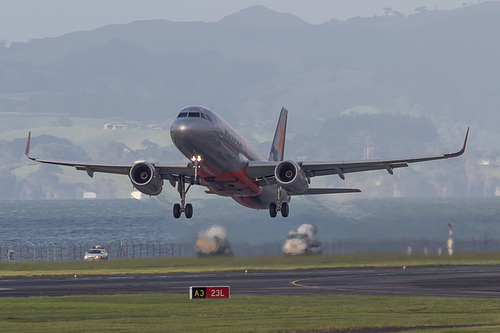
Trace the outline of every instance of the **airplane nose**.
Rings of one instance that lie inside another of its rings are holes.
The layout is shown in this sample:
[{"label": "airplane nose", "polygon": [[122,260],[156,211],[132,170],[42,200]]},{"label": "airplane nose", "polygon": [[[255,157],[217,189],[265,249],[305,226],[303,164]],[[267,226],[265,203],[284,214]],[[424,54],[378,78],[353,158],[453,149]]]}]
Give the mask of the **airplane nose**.
[{"label": "airplane nose", "polygon": [[193,125],[192,122],[187,121],[184,119],[180,119],[176,118],[173,122],[170,128],[170,132],[171,136],[173,142],[177,145],[177,142],[182,141],[192,132]]},{"label": "airplane nose", "polygon": [[192,135],[194,133],[201,131],[206,126],[204,126],[196,121],[192,121],[194,120],[188,118],[184,119],[180,118],[178,118],[173,121],[170,128],[170,131],[172,138],[180,136]]},{"label": "airplane nose", "polygon": [[173,122],[170,128],[171,139],[176,146],[179,150],[183,151],[187,148],[193,145],[205,143],[209,134],[213,128],[210,124],[208,124],[203,120],[198,120],[187,118],[176,118]]}]

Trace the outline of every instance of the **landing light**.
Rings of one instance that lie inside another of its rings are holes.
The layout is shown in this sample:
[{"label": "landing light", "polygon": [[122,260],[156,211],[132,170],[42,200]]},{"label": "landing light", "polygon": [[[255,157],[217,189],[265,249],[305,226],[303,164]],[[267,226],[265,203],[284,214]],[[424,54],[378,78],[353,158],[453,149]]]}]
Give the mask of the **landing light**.
[{"label": "landing light", "polygon": [[192,162],[201,162],[202,158],[201,155],[196,155],[198,156],[193,156],[191,159]]}]

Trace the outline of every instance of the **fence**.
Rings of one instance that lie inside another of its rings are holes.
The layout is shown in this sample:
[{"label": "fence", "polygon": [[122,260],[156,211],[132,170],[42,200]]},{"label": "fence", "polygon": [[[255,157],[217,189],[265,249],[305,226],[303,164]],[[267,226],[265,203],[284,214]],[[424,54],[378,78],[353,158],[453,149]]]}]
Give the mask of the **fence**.
[{"label": "fence", "polygon": [[[84,243],[64,243],[50,242],[52,243],[34,244],[36,243],[24,244],[3,244],[0,248],[0,261],[76,261],[83,260],[85,253],[91,249],[94,244]],[[166,242],[154,241],[129,241],[125,242],[117,241],[106,244],[100,244],[108,251],[109,259],[128,258],[148,258],[174,256],[174,244],[170,241]]]},{"label": "fence", "polygon": [[[418,240],[322,240],[322,254],[341,254],[382,252],[405,253],[411,248],[412,254],[422,253],[434,254],[439,252],[446,253],[446,241],[428,240],[424,239]],[[71,242],[65,243],[52,242],[50,243],[36,244],[0,243],[0,261],[78,261],[83,260],[85,253],[92,248],[92,244]],[[108,253],[109,259],[132,258],[179,257],[195,256],[194,242],[180,242],[175,244],[171,241],[115,241],[108,244],[102,244]],[[256,243],[244,242],[230,243],[235,256],[276,256],[283,255],[282,249],[283,241],[278,240]],[[454,247],[454,252],[500,252],[500,240],[486,239],[455,240]]]}]

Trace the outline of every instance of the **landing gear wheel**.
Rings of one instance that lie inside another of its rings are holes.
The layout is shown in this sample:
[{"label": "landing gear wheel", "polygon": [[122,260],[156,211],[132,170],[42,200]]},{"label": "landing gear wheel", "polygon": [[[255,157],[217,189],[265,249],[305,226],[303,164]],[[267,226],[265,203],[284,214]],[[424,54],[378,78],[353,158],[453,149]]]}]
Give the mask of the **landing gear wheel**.
[{"label": "landing gear wheel", "polygon": [[276,203],[271,203],[269,206],[269,212],[271,217],[274,218],[276,217],[277,213],[277,207]]},{"label": "landing gear wheel", "polygon": [[287,202],[283,202],[285,203],[282,203],[281,209],[281,213],[282,217],[288,217],[289,213],[289,206]]},{"label": "landing gear wheel", "polygon": [[188,218],[188,219],[192,217],[193,213],[193,208],[192,204],[188,203],[189,204],[186,204],[184,213],[185,213],[186,218]]},{"label": "landing gear wheel", "polygon": [[173,210],[173,214],[174,218],[178,219],[179,218],[180,218],[181,213],[181,209],[180,204],[176,203],[175,205],[174,203]]},{"label": "landing gear wheel", "polygon": [[[186,198],[186,194],[194,182],[195,178],[189,178],[188,180],[190,183],[186,189],[186,180],[184,177],[180,177],[177,183],[177,189],[180,196],[181,202],[179,205],[178,203],[174,205],[173,212],[175,218],[179,218],[184,211],[186,218],[191,218],[193,214],[193,208],[192,204],[185,204]],[[195,180],[198,181],[198,175]]]}]

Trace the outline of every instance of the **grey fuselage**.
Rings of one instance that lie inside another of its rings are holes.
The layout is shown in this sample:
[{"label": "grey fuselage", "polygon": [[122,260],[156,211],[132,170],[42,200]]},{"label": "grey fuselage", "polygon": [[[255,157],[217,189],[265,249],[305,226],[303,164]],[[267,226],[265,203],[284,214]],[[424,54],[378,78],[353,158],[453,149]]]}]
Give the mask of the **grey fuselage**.
[{"label": "grey fuselage", "polygon": [[[277,186],[273,185],[260,187],[255,179],[249,177],[246,171],[249,161],[266,161],[268,160],[242,137],[226,122],[215,113],[203,107],[197,106],[192,106],[182,109],[178,116],[173,122],[170,129],[171,138],[178,150],[190,160],[194,156],[201,156],[200,168],[198,173],[200,177],[201,185],[208,187],[210,193],[231,197],[239,203],[247,207],[257,209],[268,209],[271,202],[277,202]],[[282,188],[281,201],[289,201],[287,193]]]}]

